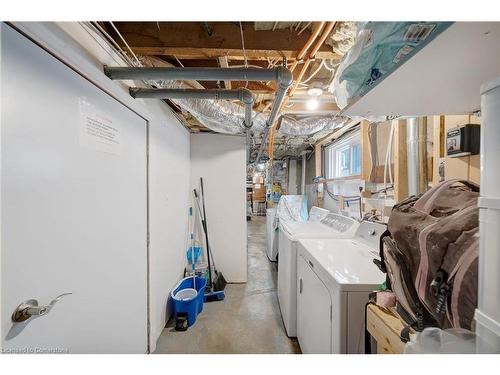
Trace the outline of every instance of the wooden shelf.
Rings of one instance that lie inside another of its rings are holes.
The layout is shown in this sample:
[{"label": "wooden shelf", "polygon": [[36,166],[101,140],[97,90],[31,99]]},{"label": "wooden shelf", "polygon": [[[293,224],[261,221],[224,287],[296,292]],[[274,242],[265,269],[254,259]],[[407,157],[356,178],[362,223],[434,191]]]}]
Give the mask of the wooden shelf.
[{"label": "wooden shelf", "polygon": [[374,304],[367,305],[367,329],[377,343],[377,354],[398,354],[403,353],[405,345],[400,338],[400,334],[405,325],[399,317],[394,311],[383,308]]}]

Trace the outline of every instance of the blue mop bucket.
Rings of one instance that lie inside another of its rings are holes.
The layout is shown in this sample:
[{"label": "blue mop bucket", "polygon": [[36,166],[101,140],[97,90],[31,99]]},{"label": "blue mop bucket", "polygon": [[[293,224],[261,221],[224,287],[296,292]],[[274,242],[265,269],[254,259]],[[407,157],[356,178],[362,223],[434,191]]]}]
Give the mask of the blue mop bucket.
[{"label": "blue mop bucket", "polygon": [[203,308],[205,287],[206,287],[206,279],[198,276],[195,277],[195,286],[196,294],[194,293],[193,284],[193,277],[187,277],[181,280],[174,288],[171,292],[171,296],[173,301],[174,311],[174,319],[177,319],[177,315],[180,313],[186,313],[188,318],[188,326],[191,326],[195,323],[197,315],[202,312]]}]

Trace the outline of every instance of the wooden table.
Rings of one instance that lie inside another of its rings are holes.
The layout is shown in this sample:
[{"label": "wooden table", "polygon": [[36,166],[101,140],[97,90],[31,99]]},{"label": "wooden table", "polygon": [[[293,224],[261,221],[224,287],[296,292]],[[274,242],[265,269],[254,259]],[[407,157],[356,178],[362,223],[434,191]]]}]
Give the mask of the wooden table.
[{"label": "wooden table", "polygon": [[[398,354],[403,353],[405,344],[401,341],[400,336],[401,330],[405,327],[404,323],[395,311],[383,308],[374,304],[369,304],[367,307],[367,327],[368,331],[377,343],[377,354]],[[410,335],[414,332],[410,329]]]}]

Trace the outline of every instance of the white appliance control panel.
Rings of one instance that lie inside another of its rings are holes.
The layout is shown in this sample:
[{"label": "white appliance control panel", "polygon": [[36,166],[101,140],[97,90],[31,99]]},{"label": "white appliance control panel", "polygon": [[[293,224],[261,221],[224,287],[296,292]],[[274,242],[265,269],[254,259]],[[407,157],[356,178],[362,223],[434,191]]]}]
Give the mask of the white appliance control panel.
[{"label": "white appliance control panel", "polygon": [[381,236],[387,228],[386,224],[367,221],[362,221],[355,234],[355,239],[374,249],[378,249]]},{"label": "white appliance control panel", "polygon": [[331,228],[336,231],[343,233],[349,230],[356,222],[354,219],[344,216],[333,213],[330,213],[324,217],[321,221],[321,223]]}]

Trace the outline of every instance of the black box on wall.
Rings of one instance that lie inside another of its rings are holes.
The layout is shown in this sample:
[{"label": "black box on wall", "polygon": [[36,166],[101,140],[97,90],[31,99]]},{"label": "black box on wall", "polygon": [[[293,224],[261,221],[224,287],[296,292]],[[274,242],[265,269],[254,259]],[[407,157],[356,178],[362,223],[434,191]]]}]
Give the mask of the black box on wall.
[{"label": "black box on wall", "polygon": [[480,125],[476,124],[468,124],[448,130],[446,136],[446,144],[447,156],[454,157],[479,154],[480,150]]}]

